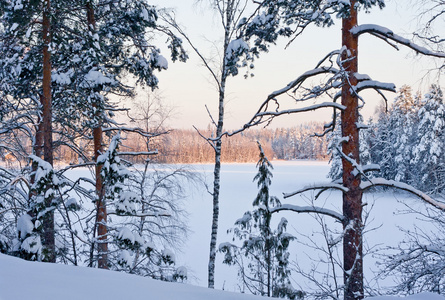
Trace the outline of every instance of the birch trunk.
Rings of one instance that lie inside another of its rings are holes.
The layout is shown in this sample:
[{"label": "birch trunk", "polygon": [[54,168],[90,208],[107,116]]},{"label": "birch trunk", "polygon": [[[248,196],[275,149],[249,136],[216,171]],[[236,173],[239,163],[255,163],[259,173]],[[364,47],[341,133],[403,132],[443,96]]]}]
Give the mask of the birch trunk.
[{"label": "birch trunk", "polygon": [[[344,296],[344,300],[363,299],[363,282],[362,221],[362,192],[360,188],[361,177],[354,173],[354,166],[347,160],[342,158],[343,174],[343,185],[349,189],[343,195],[343,213],[345,218],[344,225],[343,253],[344,259],[344,281],[345,287]],[[358,37],[353,35],[350,31],[353,27],[357,26],[357,12],[355,8],[356,0],[351,0],[350,17],[344,17],[342,21],[342,45],[347,50],[342,53],[343,66],[347,72],[343,82],[342,93],[342,103],[346,108],[341,115],[341,122],[342,136],[349,139],[342,144],[342,150],[345,156],[359,164],[359,130],[357,125],[359,120],[358,105],[358,98],[353,89],[357,83],[355,75],[358,70]]]},{"label": "birch trunk", "polygon": [[225,92],[228,73],[226,69],[226,61],[227,49],[230,42],[231,29],[231,25],[233,21],[233,16],[235,12],[233,11],[236,4],[234,1],[228,1],[225,11],[222,11],[220,6],[220,12],[223,18],[224,30],[224,41],[223,50],[224,52],[222,64],[220,81],[218,82],[219,90],[218,123],[217,121],[216,136],[220,138],[214,144],[215,155],[214,176],[213,199],[213,210],[212,227],[210,245],[210,250],[208,270],[208,288],[214,288],[215,278],[215,270],[216,248],[218,227],[219,211],[220,180],[221,174],[221,164],[222,142],[220,137],[223,130],[224,118]]},{"label": "birch trunk", "polygon": [[[210,245],[210,252],[208,270],[208,288],[214,288],[215,261],[216,257],[216,248],[218,228],[219,210],[220,181],[221,171],[221,163],[222,141],[220,137],[215,144],[215,154],[214,177],[214,183],[212,197],[213,195],[213,208],[212,227]],[[216,133],[216,136],[220,136],[223,130],[224,110],[225,88],[226,81],[227,77],[223,72],[221,79],[221,83],[219,93],[219,114]],[[223,62],[224,67],[225,69],[225,65]],[[225,45],[225,49],[227,48]]]}]

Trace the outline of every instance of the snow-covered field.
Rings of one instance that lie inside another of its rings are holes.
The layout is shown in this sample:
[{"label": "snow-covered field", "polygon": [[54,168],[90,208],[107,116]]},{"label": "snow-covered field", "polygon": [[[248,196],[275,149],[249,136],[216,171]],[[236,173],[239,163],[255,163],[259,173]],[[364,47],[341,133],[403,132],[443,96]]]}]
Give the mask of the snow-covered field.
[{"label": "snow-covered field", "polygon": [[[212,291],[202,288],[207,285],[207,268],[210,237],[211,211],[211,198],[202,184],[189,188],[189,194],[184,204],[189,214],[189,224],[191,232],[182,251],[177,253],[176,258],[177,265],[185,265],[188,270],[188,284],[175,284],[155,281],[145,278],[115,272],[68,266],[26,262],[0,254],[0,300],[29,299],[125,299],[137,299],[142,298],[161,299],[256,299],[255,297],[218,291]],[[368,204],[365,208],[370,211],[367,229],[376,228],[366,234],[367,247],[381,247],[389,245],[393,246],[403,239],[403,234],[397,227],[410,228],[418,221],[413,215],[396,213],[405,209],[404,203],[414,206],[420,210],[424,209],[424,205],[418,200],[406,194],[388,192],[384,193],[367,194],[364,199]],[[256,183],[252,182],[253,178],[257,171],[255,164],[224,164],[222,170],[222,181],[220,212],[220,226],[218,243],[232,241],[232,235],[226,231],[233,227],[235,220],[241,217],[245,211],[250,210],[252,202],[257,193]],[[324,162],[307,162],[303,161],[289,162],[275,161],[274,165],[272,187],[272,194],[281,197],[283,192],[291,192],[309,183],[327,181],[326,175],[330,167]],[[319,254],[301,244],[308,243],[307,237],[318,243],[323,243],[323,239],[316,233],[320,231],[320,225],[313,216],[292,213],[280,214],[289,220],[288,232],[295,235],[298,240],[291,245],[291,260],[297,261],[301,267],[308,268],[319,258]],[[218,254],[216,272],[216,289],[234,292],[240,292],[236,268],[222,265],[222,255]],[[341,194],[337,192],[328,192],[317,200],[316,205],[340,211],[341,205]],[[369,254],[365,259],[366,278],[377,288],[372,271],[377,269],[377,258]],[[195,172],[205,175],[210,187],[213,166],[209,164],[192,166]],[[303,204],[311,199],[311,194],[285,199],[283,203]],[[310,284],[293,274],[293,287],[306,289]],[[416,297],[409,297],[410,300],[443,299],[443,297],[431,294],[423,294]],[[393,279],[390,278],[378,283],[383,286],[391,283]],[[331,222],[334,229],[340,230],[342,225]],[[385,297],[379,297],[374,299],[390,299]]]}]

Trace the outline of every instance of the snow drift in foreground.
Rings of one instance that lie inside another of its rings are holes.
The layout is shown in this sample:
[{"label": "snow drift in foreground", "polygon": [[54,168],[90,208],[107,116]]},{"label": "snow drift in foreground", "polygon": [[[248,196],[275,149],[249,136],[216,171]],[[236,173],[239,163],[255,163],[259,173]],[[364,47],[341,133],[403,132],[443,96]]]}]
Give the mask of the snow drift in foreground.
[{"label": "snow drift in foreground", "polygon": [[[0,300],[37,300],[41,299],[52,300],[104,299],[109,300],[133,299],[178,300],[190,299],[203,300],[235,300],[264,299],[262,297],[215,290],[178,283],[169,283],[133,275],[111,271],[37,262],[29,262],[10,256],[0,254]],[[404,298],[408,300],[444,300],[445,298],[439,295],[427,293]],[[375,300],[387,300],[400,298],[386,296],[371,298]]]}]

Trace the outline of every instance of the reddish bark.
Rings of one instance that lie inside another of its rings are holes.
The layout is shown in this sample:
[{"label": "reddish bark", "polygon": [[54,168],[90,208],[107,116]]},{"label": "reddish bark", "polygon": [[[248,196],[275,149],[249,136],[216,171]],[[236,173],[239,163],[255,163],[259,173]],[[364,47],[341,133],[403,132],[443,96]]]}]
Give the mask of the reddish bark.
[{"label": "reddish bark", "polygon": [[[102,178],[100,173],[101,173],[102,166],[96,164],[96,171],[95,169],[96,177],[96,192],[98,197],[96,205],[97,207],[97,212],[96,223],[98,242],[97,251],[98,249],[98,267],[104,269],[108,269],[108,243],[106,242],[107,238],[107,213],[105,201],[104,196],[104,192]],[[94,156],[96,163],[98,157],[102,152],[103,149],[102,144],[102,137],[103,135],[101,126],[93,129],[94,151],[95,155]]]},{"label": "reddish bark", "polygon": [[[53,165],[53,152],[52,129],[52,110],[51,87],[51,53],[49,50],[49,46],[51,42],[51,24],[50,15],[51,5],[49,0],[44,1],[42,25],[43,55],[43,74],[42,87],[43,91],[42,100],[42,123],[41,123],[43,131],[42,135],[43,139],[43,150],[44,160],[52,165]],[[55,244],[54,221],[54,215],[53,210],[45,214],[43,222],[43,230],[42,243],[44,247],[45,260],[49,262],[55,262]],[[45,203],[46,207],[51,207],[53,198],[46,198]]]},{"label": "reddish bark", "polygon": [[[363,291],[362,227],[362,191],[360,187],[361,180],[360,175],[354,175],[354,166],[347,160],[342,158],[343,172],[343,184],[350,190],[343,194],[343,213],[345,217],[344,228],[343,250],[344,256],[344,264],[345,300],[360,299],[364,298]],[[358,98],[352,88],[358,83],[355,74],[358,70],[358,37],[351,34],[350,30],[357,25],[357,12],[355,8],[356,1],[352,0],[351,7],[350,16],[343,18],[342,25],[342,44],[346,49],[342,56],[343,65],[347,73],[343,83],[342,92],[342,103],[346,108],[341,115],[341,120],[342,136],[349,139],[342,144],[342,150],[345,155],[359,164],[359,130],[357,124],[359,119],[358,106]]]},{"label": "reddish bark", "polygon": [[[96,186],[96,193],[98,198],[96,203],[97,213],[96,219],[97,237],[98,241],[97,245],[98,257],[98,268],[104,269],[108,269],[108,248],[107,237],[108,233],[107,228],[107,214],[106,205],[104,197],[104,189],[101,174],[102,166],[97,164],[97,159],[103,150],[102,139],[103,135],[102,124],[100,121],[96,128],[93,128],[94,158],[96,162],[95,174]],[[96,22],[94,13],[94,9],[90,1],[86,4],[87,15],[87,19],[89,27],[89,30],[96,28]],[[96,107],[98,106],[94,105],[92,106]],[[98,119],[101,119],[98,115]]]}]

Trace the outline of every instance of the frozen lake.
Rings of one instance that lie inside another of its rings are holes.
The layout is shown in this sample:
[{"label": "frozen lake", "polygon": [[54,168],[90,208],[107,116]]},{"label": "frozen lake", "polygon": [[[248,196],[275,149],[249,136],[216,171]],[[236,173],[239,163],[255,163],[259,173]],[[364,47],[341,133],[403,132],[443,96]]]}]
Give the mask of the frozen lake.
[{"label": "frozen lake", "polygon": [[[398,228],[412,229],[415,223],[423,229],[433,226],[419,220],[417,215],[400,213],[409,205],[419,211],[425,211],[425,205],[418,199],[408,194],[392,191],[374,193],[370,192],[364,195],[366,225],[365,226],[365,253],[389,246],[396,246],[406,235]],[[212,198],[203,183],[194,185],[184,184],[187,196],[184,202],[184,207],[188,214],[189,236],[184,238],[185,244],[176,254],[176,265],[188,267],[188,283],[206,287],[212,213]],[[220,209],[218,244],[225,242],[232,242],[233,235],[227,232],[245,212],[252,209],[252,203],[258,192],[256,184],[253,179],[257,171],[255,163],[248,164],[222,164],[221,180]],[[320,260],[326,260],[326,256],[314,247],[326,247],[326,242],[321,234],[320,220],[313,214],[298,214],[289,212],[274,214],[273,223],[277,224],[283,216],[289,221],[287,231],[298,239],[290,244],[291,264],[297,263],[304,270],[309,271],[312,266],[318,265],[319,276],[331,273],[332,268],[327,263],[320,263]],[[281,202],[298,205],[310,205],[314,195],[310,192],[283,200],[282,194],[292,192],[309,184],[330,181],[326,176],[330,167],[327,162],[311,161],[272,161],[274,168],[271,189],[271,194],[280,198]],[[236,266],[222,265],[223,254],[218,253],[215,280],[215,288],[238,292],[243,289],[239,285]],[[341,193],[337,191],[327,191],[315,201],[315,205],[341,212]],[[364,259],[366,279],[369,285],[377,287],[374,274],[377,269],[378,256],[369,253]],[[193,164],[190,169],[205,178],[208,188],[212,188],[213,164]],[[295,272],[291,276],[294,288],[310,289],[311,283]],[[329,219],[325,221],[333,231],[332,238],[338,237],[342,228],[341,224]],[[77,169],[68,177],[91,176],[86,169]],[[380,288],[393,282],[391,278],[379,281]],[[339,255],[334,258],[342,262],[340,249]],[[342,274],[338,267],[337,274]]]},{"label": "frozen lake", "polygon": [[[397,213],[405,209],[404,203],[415,207],[420,210],[424,209],[423,203],[407,194],[389,191],[385,193],[369,193],[364,195],[365,211],[369,211],[366,230],[370,230],[366,235],[365,248],[376,247],[375,249],[391,245],[394,246],[405,237],[398,227],[402,227],[406,229],[412,228],[414,223],[418,221],[414,215]],[[186,209],[189,213],[189,225],[192,232],[188,238],[183,253],[177,254],[177,263],[186,266],[189,271],[189,283],[203,286],[207,286],[207,269],[212,209],[212,199],[203,186],[197,188],[193,188],[185,204]],[[243,215],[245,211],[252,209],[252,202],[258,191],[253,179],[257,171],[255,164],[223,164],[222,169],[220,204],[220,214],[218,243],[232,242],[232,233],[227,234],[227,230],[233,227],[234,222]],[[311,183],[329,181],[326,177],[329,170],[328,162],[298,161],[287,162],[275,161],[271,189],[271,195],[278,196],[283,203],[290,203],[300,205],[307,205],[313,197],[311,193],[282,200],[282,192],[291,192]],[[309,247],[302,245],[314,242],[325,246],[325,240],[317,233],[321,231],[321,227],[314,215],[290,213],[281,213],[276,216],[280,220],[284,215],[289,221],[288,232],[298,238],[290,247],[292,261],[297,261],[301,267],[309,269],[312,264],[316,264],[319,259],[324,259],[322,254]],[[230,267],[222,264],[223,255],[218,252],[217,259],[215,282],[215,288],[233,291],[239,291],[236,266]],[[341,193],[328,191],[323,196],[316,200],[315,205],[321,206],[341,212]],[[373,271],[377,269],[376,263],[377,259],[374,255],[367,255],[365,259],[365,267],[367,279],[372,285]],[[204,164],[202,165],[193,165],[194,170],[206,176],[208,186],[211,187],[213,164]],[[295,274],[293,276],[295,288],[299,285],[304,288],[308,283]],[[341,225],[330,220],[326,220],[336,232],[341,231]],[[330,267],[321,265],[319,270],[328,272]]]}]

